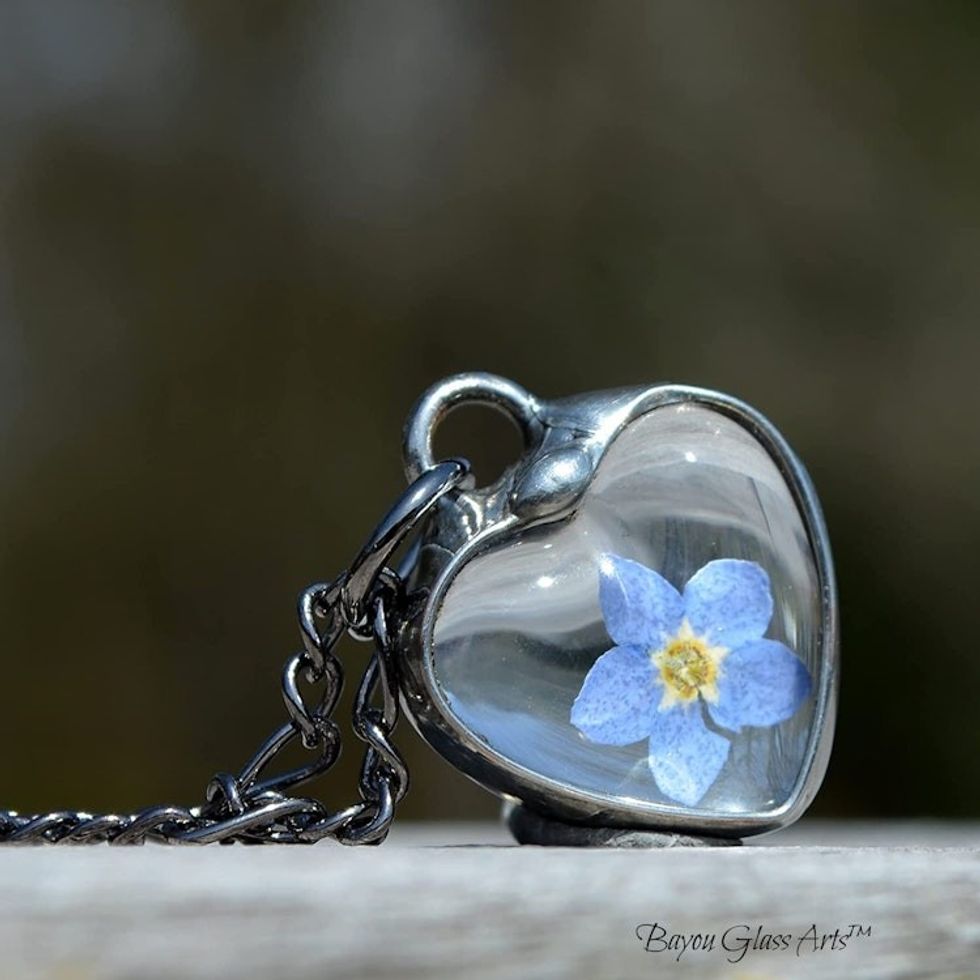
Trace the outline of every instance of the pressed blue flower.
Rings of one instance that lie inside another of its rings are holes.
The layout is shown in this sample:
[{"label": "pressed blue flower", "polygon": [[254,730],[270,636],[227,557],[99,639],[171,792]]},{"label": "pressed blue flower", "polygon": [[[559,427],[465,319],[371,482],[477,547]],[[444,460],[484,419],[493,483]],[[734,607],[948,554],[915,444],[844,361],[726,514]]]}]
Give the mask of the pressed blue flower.
[{"label": "pressed blue flower", "polygon": [[615,646],[598,658],[587,675],[571,710],[571,723],[592,742],[621,746],[649,739],[648,763],[659,790],[669,798],[693,807],[702,799],[726,763],[732,740],[706,726],[702,705],[716,726],[737,734],[745,726],[769,727],[791,718],[811,692],[811,677],[801,660],[783,643],[764,637],[774,612],[768,573],[756,562],[732,559],[711,560],[692,576],[681,593],[658,573],[635,561],[608,554],[599,559],[599,596],[606,628]]}]

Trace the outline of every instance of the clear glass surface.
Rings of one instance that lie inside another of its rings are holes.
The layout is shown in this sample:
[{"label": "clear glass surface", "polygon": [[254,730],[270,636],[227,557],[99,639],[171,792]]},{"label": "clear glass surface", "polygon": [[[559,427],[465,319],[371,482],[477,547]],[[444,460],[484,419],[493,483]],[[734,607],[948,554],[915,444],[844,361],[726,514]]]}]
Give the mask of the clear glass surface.
[{"label": "clear glass surface", "polygon": [[[570,723],[570,708],[595,660],[614,645],[607,633],[599,601],[598,557],[610,552],[653,568],[679,589],[707,562],[721,558],[749,559],[763,566],[770,578],[775,609],[766,637],[780,641],[797,654],[816,681],[820,666],[820,602],[817,571],[801,516],[780,471],[757,440],[736,422],[704,406],[686,404],[658,407],[627,425],[608,449],[579,508],[569,520],[532,529],[471,559],[450,584],[435,624],[433,662],[436,679],[452,711],[466,727],[512,763],[583,790],[628,801],[639,800],[685,809],[659,791],[647,762],[647,742],[617,746],[592,743]],[[803,759],[814,709],[812,693],[791,719],[769,727],[747,727],[733,736],[727,763],[697,806],[725,813],[761,812],[780,806],[790,795]]]}]

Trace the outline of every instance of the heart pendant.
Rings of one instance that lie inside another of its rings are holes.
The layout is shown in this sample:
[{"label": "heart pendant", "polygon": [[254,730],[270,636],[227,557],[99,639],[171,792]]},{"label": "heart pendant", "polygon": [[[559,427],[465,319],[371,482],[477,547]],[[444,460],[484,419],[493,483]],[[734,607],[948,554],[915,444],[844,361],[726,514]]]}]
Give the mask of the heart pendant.
[{"label": "heart pendant", "polygon": [[838,661],[835,586],[828,542],[815,492],[802,466],[778,432],[762,415],[731,396],[674,384],[590,394],[548,404],[513,383],[490,375],[469,373],[438,383],[421,398],[406,428],[406,468],[411,479],[432,465],[432,432],[444,414],[461,403],[486,403],[507,412],[524,433],[525,453],[492,487],[460,489],[439,501],[406,565],[414,609],[399,639],[400,684],[405,711],[428,743],[465,774],[518,806],[517,834],[523,839],[586,842],[627,830],[729,839],[772,830],[794,821],[812,800],[827,765],[833,729]]}]

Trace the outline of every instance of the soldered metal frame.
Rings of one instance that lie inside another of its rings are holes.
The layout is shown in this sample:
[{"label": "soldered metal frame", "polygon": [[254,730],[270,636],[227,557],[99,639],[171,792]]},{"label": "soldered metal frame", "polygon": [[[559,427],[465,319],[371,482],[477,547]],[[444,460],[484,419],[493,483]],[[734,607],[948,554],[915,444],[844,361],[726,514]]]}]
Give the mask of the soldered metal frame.
[{"label": "soldered metal frame", "polygon": [[[838,605],[829,540],[816,492],[805,468],[777,429],[759,412],[733,396],[687,385],[667,384],[594,393],[551,402],[538,399],[512,381],[482,372],[451,377],[431,387],[418,402],[405,429],[404,454],[406,473],[412,481],[435,464],[432,449],[433,432],[447,413],[462,404],[485,404],[503,412],[516,423],[526,443],[523,456],[489,487],[462,486],[443,497],[433,511],[421,539],[402,564],[414,598],[398,641],[398,672],[402,705],[415,728],[434,749],[459,770],[508,802],[512,828],[517,807],[519,824],[550,827],[547,837],[555,837],[554,827],[579,829],[584,843],[603,830],[649,831],[654,838],[672,834],[713,839],[733,839],[773,831],[794,822],[809,806],[823,778],[830,755],[836,710],[839,670]],[[442,603],[458,572],[479,554],[537,525],[569,520],[590,486],[602,457],[620,432],[643,415],[668,405],[699,405],[733,420],[754,438],[774,462],[785,481],[803,521],[820,589],[819,664],[814,680],[815,708],[798,776],[787,798],[772,809],[733,813],[601,794],[540,774],[500,754],[455,715],[436,677],[433,638]],[[520,819],[523,807],[534,819]],[[556,836],[568,844],[567,832]]]}]

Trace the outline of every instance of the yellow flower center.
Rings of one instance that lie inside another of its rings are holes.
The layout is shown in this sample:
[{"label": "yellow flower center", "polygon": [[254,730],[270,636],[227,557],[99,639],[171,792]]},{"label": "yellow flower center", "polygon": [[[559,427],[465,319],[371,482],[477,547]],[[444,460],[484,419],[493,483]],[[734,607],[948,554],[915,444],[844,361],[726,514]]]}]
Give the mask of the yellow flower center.
[{"label": "yellow flower center", "polygon": [[720,663],[727,651],[720,647],[711,647],[705,639],[695,636],[686,620],[680,629],[660,650],[651,652],[652,662],[659,672],[659,682],[665,689],[659,709],[664,710],[679,702],[686,703],[694,701],[699,693],[709,702],[718,701],[717,682],[720,675]]}]

